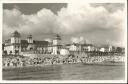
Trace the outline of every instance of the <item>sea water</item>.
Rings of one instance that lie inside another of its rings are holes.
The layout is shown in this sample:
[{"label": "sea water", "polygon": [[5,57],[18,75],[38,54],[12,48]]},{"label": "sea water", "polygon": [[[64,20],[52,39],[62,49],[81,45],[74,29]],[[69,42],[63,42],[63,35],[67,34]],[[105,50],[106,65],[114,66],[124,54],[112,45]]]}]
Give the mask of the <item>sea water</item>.
[{"label": "sea water", "polygon": [[125,74],[124,73],[124,66],[120,65],[122,66],[109,66],[101,65],[103,66],[97,65],[87,65],[80,63],[76,63],[78,64],[71,64],[55,65],[39,66],[22,67],[17,68],[3,69],[3,80],[120,80],[124,79]]}]

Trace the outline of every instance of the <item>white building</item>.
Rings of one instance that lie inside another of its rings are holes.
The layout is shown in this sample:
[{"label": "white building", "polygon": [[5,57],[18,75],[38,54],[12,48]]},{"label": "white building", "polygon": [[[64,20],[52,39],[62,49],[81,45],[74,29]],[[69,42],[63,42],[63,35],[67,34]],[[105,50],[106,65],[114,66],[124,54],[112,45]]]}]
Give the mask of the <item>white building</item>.
[{"label": "white building", "polygon": [[16,30],[13,34],[12,32],[11,39],[6,40],[5,43],[4,51],[6,51],[9,55],[9,53],[12,54],[19,54],[20,51],[21,53],[21,40],[20,36],[21,38],[20,32],[19,34]]},{"label": "white building", "polygon": [[61,37],[57,34],[53,40],[53,49],[52,54],[56,54],[54,55],[59,54],[60,54],[60,49],[62,48],[61,41]]},{"label": "white building", "polygon": [[100,48],[101,53],[102,52],[105,52],[105,48]]},{"label": "white building", "polygon": [[101,46],[99,51],[104,52],[109,52],[113,51],[113,46],[109,45],[103,45],[102,48]]},{"label": "white building", "polygon": [[91,44],[82,44],[82,51],[94,51],[95,49],[95,47]]},{"label": "white building", "polygon": [[78,49],[77,50],[78,46],[75,44],[71,44],[69,48],[69,51],[77,51]]}]

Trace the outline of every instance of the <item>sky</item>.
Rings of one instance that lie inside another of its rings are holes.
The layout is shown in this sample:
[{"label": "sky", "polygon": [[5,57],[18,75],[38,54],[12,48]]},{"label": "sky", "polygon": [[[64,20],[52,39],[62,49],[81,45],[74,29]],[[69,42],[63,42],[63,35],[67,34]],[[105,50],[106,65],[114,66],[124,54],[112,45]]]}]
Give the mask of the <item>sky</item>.
[{"label": "sky", "polygon": [[124,29],[125,31],[124,22],[124,18],[121,16],[124,16],[124,4],[120,3],[90,3],[92,4],[86,3],[23,3],[17,4],[19,3],[5,3],[7,4],[3,4],[3,40],[11,38],[10,37],[11,33],[15,31],[16,30],[21,33],[22,39],[26,39],[27,35],[31,34],[33,35],[33,39],[38,40],[51,40],[54,36],[56,34],[60,34],[63,43],[70,43],[74,42],[78,43],[82,43],[103,44],[110,44],[114,45],[121,46],[125,45],[124,40]]}]

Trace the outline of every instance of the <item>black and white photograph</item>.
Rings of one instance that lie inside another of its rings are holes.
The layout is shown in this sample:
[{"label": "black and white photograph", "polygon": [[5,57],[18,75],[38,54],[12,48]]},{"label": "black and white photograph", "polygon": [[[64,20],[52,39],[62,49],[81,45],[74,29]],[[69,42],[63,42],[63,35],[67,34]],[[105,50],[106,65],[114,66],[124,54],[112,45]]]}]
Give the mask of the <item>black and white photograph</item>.
[{"label": "black and white photograph", "polygon": [[126,30],[127,30],[125,22],[126,22],[126,8],[125,10],[126,4],[124,3],[111,3],[107,2],[103,3],[72,3],[55,3],[57,2],[51,3],[27,3],[2,3],[2,39],[1,43],[2,49],[2,81],[15,81],[19,80],[24,81],[36,81],[41,80],[39,81],[55,80],[62,81],[69,80],[67,81],[80,80],[80,81],[93,80],[125,80],[126,78],[126,60],[127,62],[126,55],[127,46],[126,39]]}]

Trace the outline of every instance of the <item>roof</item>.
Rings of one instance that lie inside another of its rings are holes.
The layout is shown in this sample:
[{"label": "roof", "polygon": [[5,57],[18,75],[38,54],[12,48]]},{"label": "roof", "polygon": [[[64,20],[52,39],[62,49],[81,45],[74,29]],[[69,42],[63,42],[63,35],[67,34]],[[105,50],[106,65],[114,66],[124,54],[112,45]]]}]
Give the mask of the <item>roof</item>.
[{"label": "roof", "polygon": [[20,37],[20,33],[18,31],[14,31],[11,35],[13,37]]},{"label": "roof", "polygon": [[47,41],[35,41],[34,39],[33,43],[37,45],[48,45],[50,43]]},{"label": "roof", "polygon": [[5,43],[11,43],[11,39],[7,39],[9,40],[5,40]]},{"label": "roof", "polygon": [[77,43],[73,43],[72,45],[79,46],[81,44]]},{"label": "roof", "polygon": [[21,44],[27,44],[29,42],[26,40],[21,40]]},{"label": "roof", "polygon": [[72,44],[66,44],[66,46],[70,46]]},{"label": "roof", "polygon": [[66,46],[74,45],[77,46],[79,45],[84,46],[94,46],[91,44],[81,44],[77,43],[73,43],[71,44],[66,44]]},{"label": "roof", "polygon": [[82,46],[94,46],[91,44],[82,44]]}]

